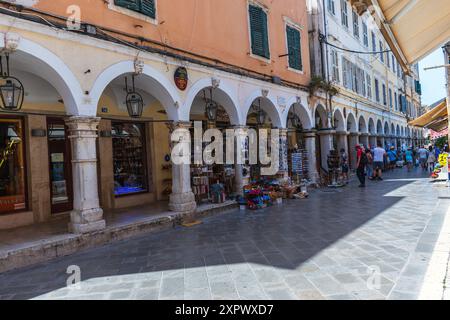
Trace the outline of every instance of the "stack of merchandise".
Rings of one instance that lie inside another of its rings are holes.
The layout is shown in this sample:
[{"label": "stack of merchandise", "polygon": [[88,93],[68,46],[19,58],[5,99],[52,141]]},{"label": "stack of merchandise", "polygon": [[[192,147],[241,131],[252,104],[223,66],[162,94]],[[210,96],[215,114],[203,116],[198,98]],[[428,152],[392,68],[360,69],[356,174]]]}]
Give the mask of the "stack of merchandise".
[{"label": "stack of merchandise", "polygon": [[449,175],[448,172],[448,155],[447,153],[443,153],[439,155],[438,162],[435,166],[433,173],[431,174],[431,178],[435,180],[447,180]]},{"label": "stack of merchandise", "polygon": [[211,190],[212,202],[215,203],[224,203],[226,199],[225,193],[225,189],[223,184],[219,183],[219,181],[217,181],[217,183],[211,185]]},{"label": "stack of merchandise", "polygon": [[264,208],[273,204],[276,199],[280,198],[281,192],[281,188],[277,180],[269,179],[259,179],[261,180],[254,181],[248,185],[244,187],[244,193],[248,208],[254,210]]}]

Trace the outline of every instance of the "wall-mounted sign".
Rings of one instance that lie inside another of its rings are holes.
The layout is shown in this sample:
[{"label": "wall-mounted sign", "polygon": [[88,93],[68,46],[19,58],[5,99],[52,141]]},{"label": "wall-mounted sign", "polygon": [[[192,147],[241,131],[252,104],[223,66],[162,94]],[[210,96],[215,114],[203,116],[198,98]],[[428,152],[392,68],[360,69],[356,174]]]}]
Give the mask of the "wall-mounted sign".
[{"label": "wall-mounted sign", "polygon": [[179,89],[183,91],[187,88],[188,82],[188,73],[186,68],[184,67],[180,67],[176,69],[174,75],[174,80],[177,87]]}]

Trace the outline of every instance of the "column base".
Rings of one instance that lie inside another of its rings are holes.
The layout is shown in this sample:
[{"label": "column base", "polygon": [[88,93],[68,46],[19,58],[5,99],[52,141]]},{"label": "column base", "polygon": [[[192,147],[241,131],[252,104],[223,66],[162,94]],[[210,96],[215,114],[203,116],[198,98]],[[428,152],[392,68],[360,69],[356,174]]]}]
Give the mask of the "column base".
[{"label": "column base", "polygon": [[186,192],[188,193],[172,194],[170,195],[169,208],[170,212],[171,211],[182,213],[190,213],[195,212],[197,205],[195,199],[195,195],[191,192]]},{"label": "column base", "polygon": [[315,172],[310,172],[309,175],[309,179],[313,185],[317,185],[317,184],[319,180],[319,173],[318,175],[317,171],[313,171]]},{"label": "column base", "polygon": [[70,213],[71,218],[71,222],[69,224],[69,231],[73,233],[79,234],[88,233],[105,229],[107,224],[103,218],[103,210],[100,208],[94,208],[96,209],[80,210],[75,210]]}]

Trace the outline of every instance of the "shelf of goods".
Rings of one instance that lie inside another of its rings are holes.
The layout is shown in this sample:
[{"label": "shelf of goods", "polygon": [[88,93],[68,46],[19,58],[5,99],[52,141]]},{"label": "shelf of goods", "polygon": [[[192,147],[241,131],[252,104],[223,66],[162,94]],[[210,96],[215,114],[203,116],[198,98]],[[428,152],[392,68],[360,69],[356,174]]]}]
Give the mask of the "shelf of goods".
[{"label": "shelf of goods", "polygon": [[307,179],[308,177],[309,166],[308,163],[307,151],[304,149],[293,149],[295,150],[291,150],[291,156],[289,159],[289,165],[291,176],[291,177],[296,178],[298,184],[301,180]]},{"label": "shelf of goods", "polygon": [[113,155],[115,188],[115,194],[118,195],[141,192],[146,190],[146,173],[145,158],[142,145],[135,139],[130,138],[126,139],[113,139],[113,150],[115,151]]},{"label": "shelf of goods", "polygon": [[443,153],[439,155],[438,161],[431,176],[432,179],[437,180],[449,180],[449,154],[447,153]]},{"label": "shelf of goods", "polygon": [[244,193],[246,204],[248,208],[253,210],[265,208],[273,204],[276,199],[282,197],[282,191],[280,186],[277,180],[264,179],[260,179],[252,182],[244,187]]}]

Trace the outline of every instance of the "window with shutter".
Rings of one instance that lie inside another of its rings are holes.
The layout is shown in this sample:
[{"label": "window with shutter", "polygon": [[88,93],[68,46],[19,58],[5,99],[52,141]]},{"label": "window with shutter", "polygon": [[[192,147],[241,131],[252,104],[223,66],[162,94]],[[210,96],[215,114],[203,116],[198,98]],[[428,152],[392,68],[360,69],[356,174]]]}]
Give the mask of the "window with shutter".
[{"label": "window with shutter", "polygon": [[368,73],[366,77],[367,89],[367,96],[370,100],[372,97],[372,82],[371,77]]},{"label": "window with shutter", "polygon": [[268,35],[267,16],[266,12],[261,7],[250,5],[249,8],[250,32],[251,32],[251,50],[254,55],[260,56],[269,59],[270,55]]},{"label": "window with shutter", "polygon": [[114,0],[114,4],[116,5],[136,12],[141,13],[154,19],[155,19],[156,15],[155,0]]},{"label": "window with shutter", "polygon": [[336,50],[331,50],[332,62],[332,79],[333,81],[338,83],[340,82],[339,69],[339,63],[338,54]]},{"label": "window with shutter", "polygon": [[380,95],[379,80],[377,79],[375,79],[375,91],[376,101],[379,102],[380,102]]},{"label": "window with shutter", "polygon": [[293,69],[301,71],[302,69],[301,45],[301,38],[300,31],[290,26],[286,26],[287,42],[288,47],[289,63],[289,67]]},{"label": "window with shutter", "polygon": [[140,0],[141,4],[140,11],[141,9],[141,13],[142,13],[154,19],[155,19],[156,15],[155,5],[155,1],[153,0]]},{"label": "window with shutter", "polygon": [[349,27],[348,20],[348,11],[347,4],[346,0],[341,0],[341,21],[342,25],[348,28]]}]

